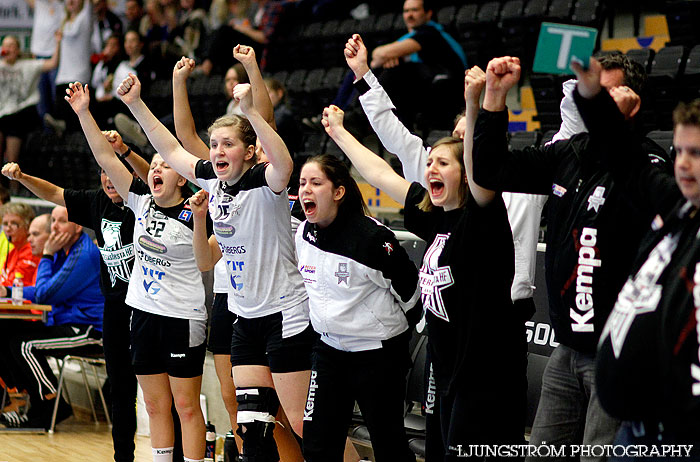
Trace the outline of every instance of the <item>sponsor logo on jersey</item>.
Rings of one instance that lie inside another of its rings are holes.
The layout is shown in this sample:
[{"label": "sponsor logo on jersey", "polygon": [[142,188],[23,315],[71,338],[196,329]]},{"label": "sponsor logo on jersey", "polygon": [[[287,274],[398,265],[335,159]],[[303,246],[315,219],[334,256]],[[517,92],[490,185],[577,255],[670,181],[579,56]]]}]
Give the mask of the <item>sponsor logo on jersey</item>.
[{"label": "sponsor logo on jersey", "polygon": [[163,213],[157,210],[153,210],[152,213],[151,217],[154,219],[165,220],[167,220],[167,216]]},{"label": "sponsor logo on jersey", "polygon": [[236,232],[235,228],[231,225],[224,223],[219,222],[215,222],[213,226],[215,234],[224,238],[228,237],[232,237]]},{"label": "sponsor logo on jersey", "polygon": [[231,275],[230,278],[231,285],[234,289],[238,291],[242,290],[243,286],[243,283],[238,281],[242,279],[242,275]]},{"label": "sponsor logo on jersey", "polygon": [[571,327],[573,332],[594,332],[594,327],[593,323],[594,311],[593,288],[593,274],[594,268],[601,266],[601,260],[596,258],[597,252],[596,246],[597,242],[597,229],[585,227],[581,232],[578,265],[577,264],[576,293],[575,300],[576,310],[570,307],[570,317],[572,321]]},{"label": "sponsor logo on jersey", "polygon": [[315,392],[318,387],[318,383],[316,381],[317,375],[317,371],[312,370],[311,374],[306,406],[305,405],[303,420],[306,421],[312,421],[313,411],[314,413],[314,408]]},{"label": "sponsor logo on jersey", "polygon": [[161,290],[160,286],[157,282],[153,280],[149,281],[144,280],[143,283],[144,288],[147,294],[152,295],[157,295],[160,291]]},{"label": "sponsor logo on jersey", "polygon": [[614,356],[619,358],[628,333],[636,317],[643,314],[655,311],[661,297],[662,289],[661,285],[656,283],[670,261],[678,241],[678,236],[669,236],[663,238],[652,251],[645,262],[634,277],[629,278],[620,292],[616,303],[606,323],[600,338],[601,343],[609,336]]},{"label": "sponsor logo on jersey", "polygon": [[245,246],[241,245],[242,246],[230,246],[220,243],[219,244],[222,254],[228,255],[232,255],[245,254],[246,252]]},{"label": "sponsor logo on jersey", "polygon": [[564,195],[567,191],[567,189],[562,186],[555,184],[553,184],[552,189],[553,194],[559,197],[563,197]]},{"label": "sponsor logo on jersey", "polygon": [[140,260],[144,263],[147,263],[165,267],[171,267],[171,262],[162,258],[154,257],[146,253],[142,249],[137,251]]},{"label": "sponsor logo on jersey", "polygon": [[317,282],[315,278],[316,271],[316,267],[311,265],[301,265],[299,268],[300,273],[302,274],[303,280],[306,283],[313,283]]},{"label": "sponsor logo on jersey", "polygon": [[349,285],[349,281],[350,273],[348,272],[348,268],[347,263],[343,262],[338,264],[338,269],[335,273],[335,275],[338,279],[337,284],[341,284],[341,282],[343,282],[347,285]]},{"label": "sponsor logo on jersey", "polygon": [[187,222],[189,222],[192,216],[192,212],[189,210],[182,210],[179,215],[178,218]]},{"label": "sponsor logo on jersey", "polygon": [[298,200],[298,196],[296,195],[289,195],[288,197],[290,210],[294,209],[293,208],[294,203]]},{"label": "sponsor logo on jersey", "polygon": [[445,321],[449,322],[449,318],[443,298],[442,291],[455,283],[449,266],[439,267],[438,262],[440,256],[449,237],[449,234],[438,234],[433,242],[425,253],[419,275],[419,282],[421,290],[421,297],[424,307],[437,317]]},{"label": "sponsor logo on jersey", "polygon": [[598,186],[588,199],[588,205],[587,210],[594,209],[598,214],[600,206],[604,204],[605,200],[604,196],[605,190],[605,186]]},{"label": "sponsor logo on jersey", "polygon": [[314,244],[317,240],[315,234],[310,231],[308,232],[307,233],[307,238],[309,241],[310,242],[314,242]]},{"label": "sponsor logo on jersey", "polygon": [[167,253],[167,248],[164,244],[157,242],[149,237],[144,235],[143,235],[138,238],[139,245],[145,249],[155,253],[163,254]]},{"label": "sponsor logo on jersey", "polygon": [[170,353],[170,357],[173,358],[186,358],[186,353]]}]

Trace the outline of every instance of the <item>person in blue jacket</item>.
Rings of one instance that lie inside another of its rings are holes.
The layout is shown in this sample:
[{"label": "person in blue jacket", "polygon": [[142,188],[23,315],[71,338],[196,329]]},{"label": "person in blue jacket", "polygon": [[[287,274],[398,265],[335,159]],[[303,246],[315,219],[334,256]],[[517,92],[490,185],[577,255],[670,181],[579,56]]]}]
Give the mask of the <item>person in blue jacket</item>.
[{"label": "person in blue jacket", "polygon": [[[26,295],[35,303],[52,305],[46,324],[33,323],[20,333],[8,339],[9,353],[5,359],[11,363],[12,372],[18,384],[28,390],[31,406],[29,412],[18,421],[9,424],[27,428],[49,428],[56,397],[57,382],[45,356],[63,356],[67,354],[88,354],[102,351],[102,319],[104,300],[99,288],[100,254],[96,246],[79,225],[68,221],[68,214],[65,207],[55,207],[51,214],[51,233],[44,246],[43,253],[37,272],[36,284],[33,291],[28,290]],[[60,402],[57,423],[70,415],[70,407],[66,402]]]}]

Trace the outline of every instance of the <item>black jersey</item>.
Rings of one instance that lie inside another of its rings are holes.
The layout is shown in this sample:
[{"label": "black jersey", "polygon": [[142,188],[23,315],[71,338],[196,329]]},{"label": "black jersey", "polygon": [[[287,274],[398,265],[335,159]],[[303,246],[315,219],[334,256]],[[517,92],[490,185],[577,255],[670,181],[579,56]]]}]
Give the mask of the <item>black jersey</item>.
[{"label": "black jersey", "polygon": [[[506,138],[508,117],[507,111],[491,112],[482,110],[477,120],[474,141],[474,178],[478,184],[489,189],[549,195],[548,203],[545,268],[550,315],[557,341],[577,351],[594,354],[600,333],[630,270],[653,215],[634,206],[623,185],[618,185],[601,159],[607,140],[584,133],[543,147],[509,151]],[[646,164],[665,165],[669,157],[659,146],[648,140],[639,140],[645,148]]]},{"label": "black jersey", "polygon": [[[511,301],[510,290],[514,273],[514,253],[512,236],[504,204],[499,194],[487,207],[479,207],[470,195],[464,207],[446,212],[437,206],[430,212],[424,212],[417,208],[427,191],[417,183],[412,183],[405,201],[405,222],[407,229],[428,242],[419,275],[422,301],[426,312],[431,353],[438,392],[445,395],[457,386],[464,392],[474,392],[476,397],[493,380],[506,380],[509,375],[522,373],[508,366],[515,357],[522,355],[520,344],[524,338],[522,322]],[[471,372],[479,374],[485,380],[468,380]]]},{"label": "black jersey", "polygon": [[68,213],[68,220],[94,231],[101,256],[100,286],[105,297],[124,300],[126,294],[134,260],[133,235],[134,223],[134,213],[122,204],[115,204],[102,189],[96,190],[82,190],[64,189],[64,199]]}]

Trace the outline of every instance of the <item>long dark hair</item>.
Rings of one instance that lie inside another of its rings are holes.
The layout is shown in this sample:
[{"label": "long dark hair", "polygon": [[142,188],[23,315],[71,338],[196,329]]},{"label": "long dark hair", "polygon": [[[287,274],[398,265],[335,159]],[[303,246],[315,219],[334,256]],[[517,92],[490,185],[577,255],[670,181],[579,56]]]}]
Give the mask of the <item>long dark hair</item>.
[{"label": "long dark hair", "polygon": [[369,210],[363,198],[356,181],[352,177],[348,168],[343,162],[334,156],[327,154],[310,157],[304,164],[316,163],[336,189],[342,185],[345,189],[345,193],[339,202],[338,214],[355,214],[370,215]]}]

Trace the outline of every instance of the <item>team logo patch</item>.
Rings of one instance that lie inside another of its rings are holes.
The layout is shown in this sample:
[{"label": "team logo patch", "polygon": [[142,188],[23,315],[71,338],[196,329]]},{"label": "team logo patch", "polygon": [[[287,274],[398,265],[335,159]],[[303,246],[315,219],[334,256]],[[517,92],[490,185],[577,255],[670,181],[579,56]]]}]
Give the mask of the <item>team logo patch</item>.
[{"label": "team logo patch", "polygon": [[563,197],[563,196],[567,191],[567,189],[559,185],[555,184],[553,184],[552,189],[553,194],[559,197]]},{"label": "team logo patch", "polygon": [[393,246],[390,242],[385,242],[383,245],[383,247],[387,252],[387,253],[389,256],[394,249]]},{"label": "team logo patch", "polygon": [[605,201],[604,195],[605,191],[605,187],[601,186],[598,186],[593,193],[588,199],[588,205],[587,210],[594,209],[597,214],[599,211],[599,207],[603,205]]},{"label": "team logo patch", "polygon": [[339,284],[344,281],[346,285],[349,285],[349,279],[350,273],[348,272],[347,263],[339,263],[337,272],[335,272],[335,276],[339,279],[337,283]]},{"label": "team logo patch", "polygon": [[140,246],[155,253],[163,254],[167,253],[167,247],[161,243],[157,242],[153,240],[147,236],[143,235],[139,237],[138,242]]},{"label": "team logo patch", "polygon": [[316,242],[316,238],[314,234],[313,233],[309,231],[308,233],[307,231],[307,238],[309,241],[310,242]]},{"label": "team logo patch", "polygon": [[238,282],[239,279],[242,279],[242,276],[238,275],[231,275],[230,278],[231,285],[234,289],[238,291],[242,290],[243,286],[243,282]]},{"label": "team logo patch", "polygon": [[192,216],[192,212],[189,210],[182,210],[179,215],[178,218],[187,222],[189,222],[190,221]]},{"label": "team logo patch", "polygon": [[213,224],[214,230],[216,235],[223,237],[232,237],[235,233],[235,228],[231,225],[223,223],[217,222]]}]

